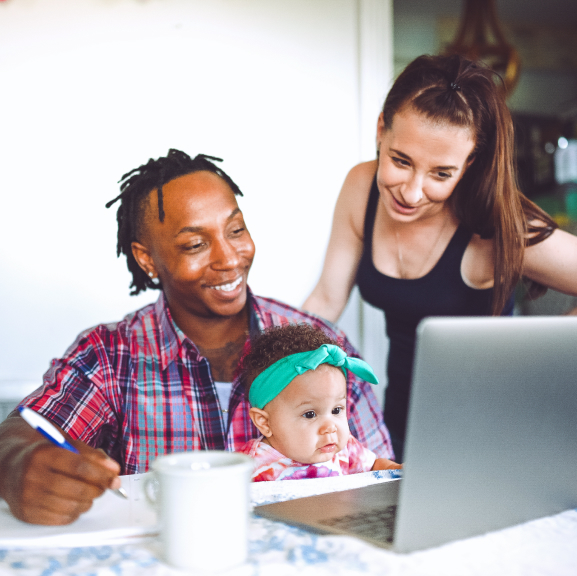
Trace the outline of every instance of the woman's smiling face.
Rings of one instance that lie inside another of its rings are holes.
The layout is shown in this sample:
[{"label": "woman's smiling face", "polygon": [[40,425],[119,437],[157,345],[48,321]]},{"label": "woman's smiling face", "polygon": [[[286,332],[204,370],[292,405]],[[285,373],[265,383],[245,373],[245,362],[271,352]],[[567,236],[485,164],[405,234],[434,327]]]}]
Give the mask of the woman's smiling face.
[{"label": "woman's smiling face", "polygon": [[201,171],[176,178],[163,186],[164,222],[158,219],[157,196],[155,191],[151,192],[148,199],[144,237],[142,241],[148,255],[145,271],[159,277],[171,310],[204,318],[230,316],[237,314],[244,308],[247,296],[247,278],[254,256],[255,248],[232,190],[221,177],[206,171]]},{"label": "woman's smiling face", "polygon": [[408,222],[431,216],[442,211],[447,201],[472,160],[475,142],[470,129],[449,124],[436,122],[410,107],[406,107],[394,115],[391,128],[385,128],[382,113],[379,119],[377,137],[379,152],[377,179],[380,195],[389,217],[400,222]]}]

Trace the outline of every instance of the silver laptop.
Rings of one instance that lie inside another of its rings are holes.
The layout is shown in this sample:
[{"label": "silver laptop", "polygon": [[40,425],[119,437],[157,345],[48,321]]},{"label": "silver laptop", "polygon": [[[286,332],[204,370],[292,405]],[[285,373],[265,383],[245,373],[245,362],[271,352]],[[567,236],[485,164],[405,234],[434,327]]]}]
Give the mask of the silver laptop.
[{"label": "silver laptop", "polygon": [[379,546],[405,552],[431,547],[577,507],[577,317],[541,317],[502,318],[428,318],[419,325],[406,441],[403,479],[361,488],[256,507],[256,514],[323,533],[355,535]]}]

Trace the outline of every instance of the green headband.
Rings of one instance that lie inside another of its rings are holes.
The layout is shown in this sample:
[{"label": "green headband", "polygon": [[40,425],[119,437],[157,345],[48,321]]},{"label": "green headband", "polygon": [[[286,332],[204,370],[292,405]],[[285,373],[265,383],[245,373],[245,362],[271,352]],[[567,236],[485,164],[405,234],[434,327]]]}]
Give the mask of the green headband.
[{"label": "green headband", "polygon": [[326,363],[341,368],[346,378],[346,369],[363,379],[374,384],[378,384],[378,380],[371,368],[366,362],[358,358],[350,357],[338,346],[329,344],[324,344],[316,350],[293,354],[279,360],[270,366],[255,378],[251,386],[249,394],[249,401],[252,406],[262,409],[285,389],[294,378],[309,370],[315,370],[319,365]]}]

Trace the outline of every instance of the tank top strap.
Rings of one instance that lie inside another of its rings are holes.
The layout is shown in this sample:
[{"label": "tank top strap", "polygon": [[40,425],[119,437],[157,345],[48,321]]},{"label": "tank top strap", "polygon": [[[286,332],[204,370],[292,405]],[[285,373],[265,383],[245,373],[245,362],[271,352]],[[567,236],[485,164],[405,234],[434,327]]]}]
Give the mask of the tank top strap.
[{"label": "tank top strap", "polygon": [[364,225],[364,244],[370,255],[372,252],[372,240],[377,208],[379,197],[380,196],[377,184],[376,175],[375,173],[372,183],[369,195],[365,214]]},{"label": "tank top strap", "polygon": [[439,260],[430,273],[441,274],[449,274],[458,277],[459,281],[464,283],[461,276],[461,263],[466,249],[472,237],[472,232],[467,229],[463,224],[459,224],[457,229]]}]

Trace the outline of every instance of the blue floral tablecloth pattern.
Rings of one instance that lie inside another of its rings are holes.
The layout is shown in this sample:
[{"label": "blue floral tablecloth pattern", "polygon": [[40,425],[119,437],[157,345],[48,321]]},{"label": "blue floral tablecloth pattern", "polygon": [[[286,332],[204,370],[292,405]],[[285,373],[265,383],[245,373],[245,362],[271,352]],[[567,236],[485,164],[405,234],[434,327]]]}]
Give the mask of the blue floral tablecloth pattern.
[{"label": "blue floral tablecloth pattern", "polygon": [[[221,576],[280,576],[296,574],[300,576],[331,576],[363,574],[401,576],[536,575],[575,576],[577,572],[577,510],[570,510],[557,515],[431,549],[404,555],[376,548],[357,539],[338,536],[321,536],[251,515],[249,537],[249,561],[246,565],[227,572]],[[160,560],[160,551],[157,539],[150,538],[124,544],[89,547],[45,550],[33,549],[0,549],[0,576],[172,576],[185,573],[169,567]],[[259,504],[275,500],[273,486],[253,490],[253,502]],[[392,476],[375,473],[368,473],[353,481],[359,483],[387,481]],[[306,485],[306,492],[319,492],[315,487]],[[294,486],[297,492],[302,495],[301,487]]]}]

